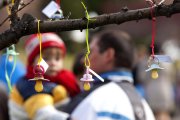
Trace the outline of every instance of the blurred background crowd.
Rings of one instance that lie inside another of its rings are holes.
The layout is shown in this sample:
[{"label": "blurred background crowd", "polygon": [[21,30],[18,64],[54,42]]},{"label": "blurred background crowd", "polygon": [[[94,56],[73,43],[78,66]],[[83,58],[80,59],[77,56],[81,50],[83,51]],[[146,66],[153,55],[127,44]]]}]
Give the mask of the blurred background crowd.
[{"label": "blurred background crowd", "polygon": [[[151,41],[151,20],[148,19],[128,22],[118,25],[108,25],[103,27],[89,30],[90,36],[100,30],[105,29],[115,29],[125,31],[130,34],[136,47],[136,54],[135,65],[133,73],[135,82],[134,83],[136,87],[138,92],[146,99],[153,111],[157,119],[158,120],[180,120],[180,53],[180,26],[180,14],[175,14],[169,18],[165,17],[158,17],[156,27],[155,50],[156,54],[162,54],[169,55],[172,59],[174,63],[168,64],[170,63],[161,64],[161,67],[165,68],[164,70],[160,71],[158,80],[152,80],[150,74],[145,72],[147,68],[147,62],[151,53],[150,47]],[[64,61],[64,66],[65,68],[73,71],[77,78],[82,78],[82,73],[78,71],[83,71],[82,65],[78,62],[84,54],[78,52],[80,51],[85,52],[86,45],[85,42],[85,30],[81,31],[77,30],[73,31],[57,33],[64,41],[66,45],[67,49],[67,54]],[[127,6],[130,10],[135,9],[143,8],[148,6],[144,0],[91,0],[85,2],[91,17],[95,16],[108,13],[119,12],[123,7]],[[70,18],[84,18],[85,12],[80,2],[80,1],[65,0],[61,0],[61,8],[66,16],[71,12]],[[4,108],[5,111],[0,111],[0,120],[7,120],[10,118],[1,118],[2,115],[8,116],[8,112],[7,103],[2,102],[8,100],[8,89],[6,85],[5,77],[3,77],[3,73],[4,68],[3,64],[3,56],[1,56],[0,61],[0,71],[2,74],[0,74],[0,106],[2,106],[0,109]],[[28,13],[39,19],[43,20],[47,19],[45,15],[42,14],[42,10],[51,0],[36,0],[33,2],[19,13],[21,15],[24,13]],[[14,74],[14,76],[17,76],[17,79],[25,74],[25,69],[27,58],[25,51],[24,45],[26,40],[29,36],[24,36],[19,42],[16,46],[16,50],[21,54],[18,57],[19,62],[17,67],[19,67],[19,69],[15,72],[19,73],[19,76]],[[2,8],[0,11],[1,16],[0,18],[0,22],[4,20],[7,16],[6,8]],[[5,31],[9,26],[8,20],[4,25],[0,27],[0,32]],[[165,4],[171,4],[174,0],[165,0]],[[1,50],[2,55],[6,50]],[[13,85],[17,80],[13,80]],[[30,0],[24,0],[25,3]],[[18,71],[23,71],[21,73],[17,72]]]}]

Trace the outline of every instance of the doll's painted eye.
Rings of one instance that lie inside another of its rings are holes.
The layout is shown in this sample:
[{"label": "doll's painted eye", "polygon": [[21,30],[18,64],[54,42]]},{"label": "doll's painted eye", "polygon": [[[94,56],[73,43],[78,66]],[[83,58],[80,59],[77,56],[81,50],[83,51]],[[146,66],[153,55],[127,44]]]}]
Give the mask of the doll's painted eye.
[{"label": "doll's painted eye", "polygon": [[43,57],[44,60],[47,61],[49,60],[49,57]]},{"label": "doll's painted eye", "polygon": [[62,55],[61,51],[57,51],[56,54],[56,56],[55,57],[58,62],[62,57]]},{"label": "doll's painted eye", "polygon": [[60,54],[59,56],[56,56],[56,60],[59,61],[61,58]]}]

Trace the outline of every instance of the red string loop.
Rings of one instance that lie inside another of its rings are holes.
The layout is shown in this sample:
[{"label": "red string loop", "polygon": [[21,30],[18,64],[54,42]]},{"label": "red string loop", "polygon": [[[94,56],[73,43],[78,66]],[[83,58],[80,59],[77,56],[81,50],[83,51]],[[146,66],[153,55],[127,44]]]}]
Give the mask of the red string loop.
[{"label": "red string loop", "polygon": [[60,7],[60,0],[56,0],[56,2]]},{"label": "red string loop", "polygon": [[151,11],[152,25],[152,37],[151,46],[150,46],[152,50],[151,56],[152,56],[154,60],[154,47],[155,37],[156,33],[155,35],[156,31],[155,32],[156,28],[156,18],[154,14],[153,15],[155,3],[154,1],[147,1],[151,6]]}]

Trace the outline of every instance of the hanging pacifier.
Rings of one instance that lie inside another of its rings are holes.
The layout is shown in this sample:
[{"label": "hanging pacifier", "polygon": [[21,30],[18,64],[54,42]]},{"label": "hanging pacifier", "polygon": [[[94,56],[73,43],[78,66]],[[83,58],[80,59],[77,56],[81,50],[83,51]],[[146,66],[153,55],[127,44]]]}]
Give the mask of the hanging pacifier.
[{"label": "hanging pacifier", "polygon": [[95,76],[100,80],[103,82],[104,82],[104,79],[101,77],[91,69],[88,67],[86,67],[86,73],[82,76],[84,77],[79,80],[85,83],[84,84],[83,86],[85,91],[91,90],[90,89],[91,87],[90,82],[93,82],[95,80],[91,77],[93,76],[89,73],[91,73]]},{"label": "hanging pacifier", "polygon": [[[16,56],[20,54],[15,51],[15,47],[14,44],[12,45],[6,49],[6,53],[5,68],[5,77],[8,84],[8,87],[10,91],[12,90],[11,81],[11,79],[16,67],[16,63],[17,57]],[[8,65],[7,67],[8,62],[13,62],[12,70],[11,71],[9,75],[8,73],[8,69],[7,71]]]},{"label": "hanging pacifier", "polygon": [[44,73],[44,68],[40,65],[36,65],[33,70],[34,76],[34,78],[32,79],[28,79],[31,81],[36,81],[35,88],[36,91],[39,92],[43,91],[43,86],[42,81],[50,81],[48,79],[44,79],[43,74],[44,76],[45,71]]},{"label": "hanging pacifier", "polygon": [[35,65],[33,69],[34,77],[33,79],[29,79],[29,80],[34,81],[36,81],[35,88],[36,92],[42,92],[43,90],[43,86],[42,81],[49,81],[48,79],[44,79],[44,76],[43,76],[47,69],[48,69],[49,65],[43,60],[42,55],[42,49],[41,51],[42,45],[42,37],[40,31],[40,20],[38,20],[38,32],[37,36],[40,43],[39,45],[40,47],[39,46],[40,50],[40,53],[38,63],[39,64]]},{"label": "hanging pacifier", "polygon": [[154,56],[155,57],[151,56],[148,61],[148,67],[149,67],[146,71],[146,72],[151,71],[151,76],[153,79],[157,79],[159,75],[158,74],[158,70],[161,70],[165,68],[160,67],[159,64],[159,59],[158,58]]},{"label": "hanging pacifier", "polygon": [[95,80],[93,79],[91,74],[89,74],[89,69],[87,66],[86,73],[82,76],[84,77],[79,80],[85,83],[83,84],[84,90],[88,91],[89,89],[90,91],[91,85],[90,87],[90,82],[93,82]]},{"label": "hanging pacifier", "polygon": [[36,82],[35,86],[35,90],[38,92],[42,92],[43,90],[43,86],[42,81],[49,81],[49,80],[44,78],[44,76],[43,76],[46,71],[48,67],[48,64],[42,59],[40,63],[40,64],[35,65],[33,69],[34,77],[33,79],[28,79],[31,81],[35,81]]},{"label": "hanging pacifier", "polygon": [[42,11],[48,18],[53,19],[63,19],[64,18],[62,9],[60,7],[60,1],[56,1],[55,3],[55,1],[51,1]]},{"label": "hanging pacifier", "polygon": [[85,63],[84,61],[86,68],[86,73],[82,76],[84,77],[80,79],[83,83],[84,81],[84,90],[90,90],[91,86],[90,87],[90,82],[93,82],[94,80],[92,77],[92,75],[88,73],[91,73],[97,77],[97,78],[103,82],[104,82],[104,79],[101,77],[96,73],[92,70],[90,68],[90,62],[89,58],[90,50],[88,39],[88,27],[90,18],[86,7],[84,3],[82,2],[81,2],[85,10],[87,19],[87,23],[86,36],[87,51],[87,52],[85,56]]},{"label": "hanging pacifier", "polygon": [[12,45],[11,46],[7,48],[7,52],[6,53],[8,56],[8,61],[11,62],[14,60],[14,56],[18,55],[20,54],[15,51],[15,47],[16,46]]},{"label": "hanging pacifier", "polygon": [[53,19],[63,19],[64,18],[62,8],[61,10],[60,4],[60,0],[56,0],[56,7],[59,9],[50,17]]}]

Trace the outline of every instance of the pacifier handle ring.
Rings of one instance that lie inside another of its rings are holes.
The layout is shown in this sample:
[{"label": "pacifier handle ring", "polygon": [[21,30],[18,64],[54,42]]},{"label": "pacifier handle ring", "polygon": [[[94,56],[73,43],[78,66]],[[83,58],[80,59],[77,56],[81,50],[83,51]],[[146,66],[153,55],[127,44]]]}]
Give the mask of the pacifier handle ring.
[{"label": "pacifier handle ring", "polygon": [[[158,63],[159,66],[159,59],[156,57],[154,57],[154,61]],[[158,61],[155,61],[156,60]]]},{"label": "pacifier handle ring", "polygon": [[89,67],[86,67],[86,79],[88,79],[89,69]]},{"label": "pacifier handle ring", "polygon": [[14,45],[10,45],[12,46],[7,47],[7,51],[11,50],[15,50],[15,46]]},{"label": "pacifier handle ring", "polygon": [[[150,56],[149,60],[148,61],[148,67],[150,67],[150,66],[153,62],[158,64],[159,66],[159,59],[158,58],[154,56]],[[156,60],[157,60],[157,61],[156,62]]]},{"label": "pacifier handle ring", "polygon": [[86,74],[89,74],[89,67],[87,65],[86,70]]},{"label": "pacifier handle ring", "polygon": [[37,67],[38,67],[42,68],[43,72],[42,70],[42,74],[46,73],[43,71],[45,71],[43,67],[44,66],[38,65],[37,64],[33,70],[33,73],[36,74],[35,69]]}]

